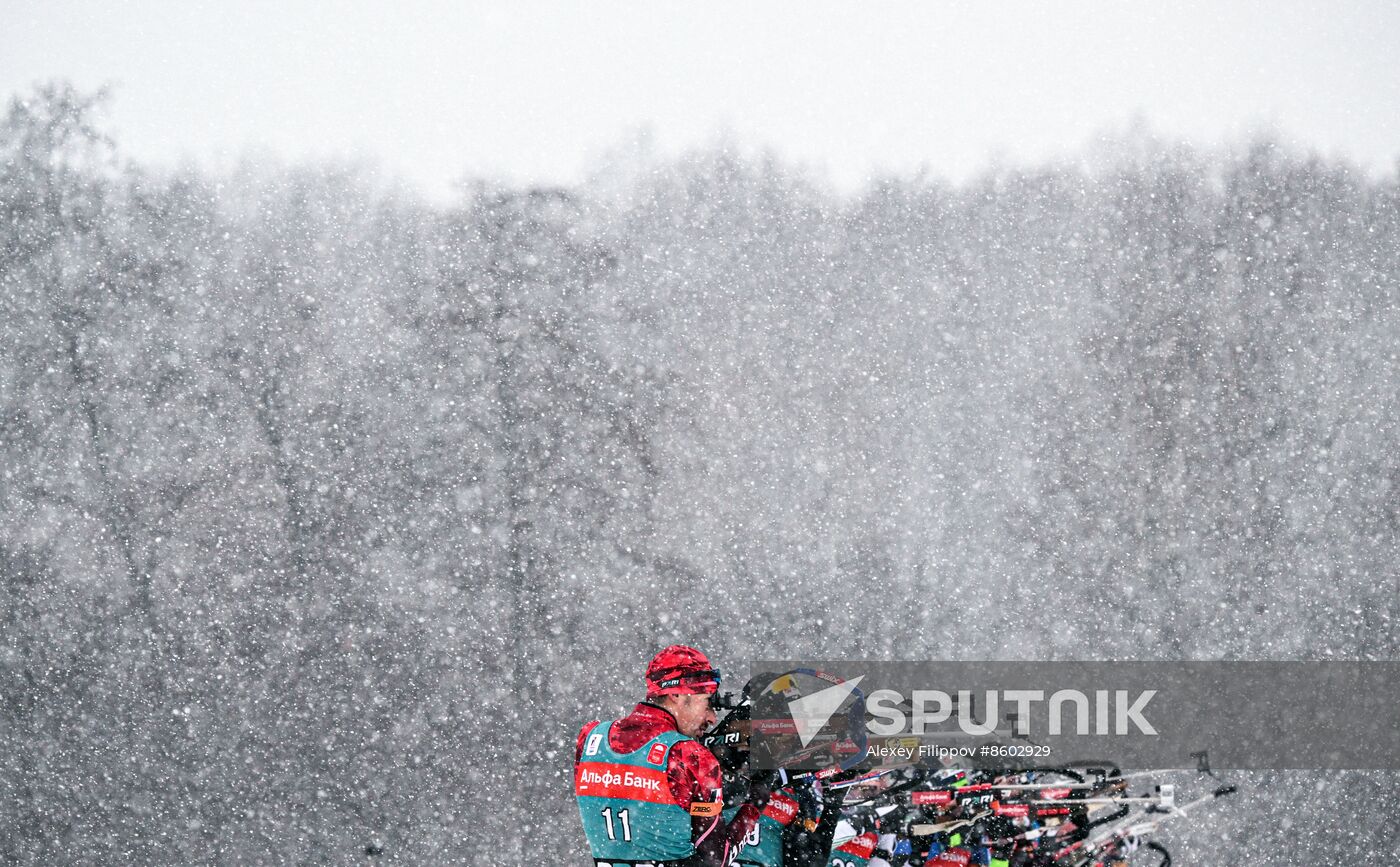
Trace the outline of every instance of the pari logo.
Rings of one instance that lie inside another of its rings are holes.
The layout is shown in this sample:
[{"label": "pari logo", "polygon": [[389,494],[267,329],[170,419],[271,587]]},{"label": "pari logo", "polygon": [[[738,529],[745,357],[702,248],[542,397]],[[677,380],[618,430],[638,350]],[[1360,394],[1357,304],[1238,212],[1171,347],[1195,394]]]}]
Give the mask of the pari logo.
[{"label": "pari logo", "polygon": [[866,728],[872,735],[887,736],[906,734],[921,735],[948,731],[947,725],[956,717],[957,727],[966,735],[983,736],[996,734],[1000,708],[1014,708],[1015,735],[1030,736],[1033,711],[1047,718],[1047,735],[1105,736],[1112,735],[1157,735],[1157,730],[1143,714],[1157,690],[1146,690],[1133,694],[1126,690],[1095,690],[1092,698],[1080,690],[1062,689],[1047,695],[1043,690],[985,690],[981,722],[975,718],[972,690],[958,690],[955,695],[941,690],[915,690],[908,696],[894,690],[880,689],[871,692],[865,705],[871,716]]}]

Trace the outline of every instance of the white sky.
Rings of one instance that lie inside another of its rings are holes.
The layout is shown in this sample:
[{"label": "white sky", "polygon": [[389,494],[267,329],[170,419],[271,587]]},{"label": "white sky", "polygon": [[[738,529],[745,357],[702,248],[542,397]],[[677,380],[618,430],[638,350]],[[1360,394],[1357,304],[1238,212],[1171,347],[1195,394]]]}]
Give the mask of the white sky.
[{"label": "white sky", "polygon": [[375,2],[139,0],[0,0],[0,96],[21,93],[38,80],[63,76],[86,88],[116,85],[107,117],[127,156],[167,165],[185,157],[217,162],[254,147],[287,157],[364,156],[440,196],[465,174],[547,182],[577,181],[601,153],[649,125],[658,150],[668,154],[730,131],[741,143],[768,145],[848,188],[879,170],[911,172],[926,164],[933,173],[961,179],[991,161],[1036,159],[1076,150],[1102,131],[1123,129],[1136,114],[1164,135],[1207,143],[1238,142],[1260,127],[1383,172],[1400,156],[1400,1],[1150,2],[800,2],[465,2],[461,0],[382,0]]}]

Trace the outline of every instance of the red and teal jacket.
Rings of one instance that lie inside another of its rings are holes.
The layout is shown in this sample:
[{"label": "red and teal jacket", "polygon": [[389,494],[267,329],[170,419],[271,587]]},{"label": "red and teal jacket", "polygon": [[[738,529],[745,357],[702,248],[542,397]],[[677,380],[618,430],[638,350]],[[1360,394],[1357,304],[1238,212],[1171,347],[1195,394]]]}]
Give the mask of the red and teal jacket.
[{"label": "red and teal jacket", "polygon": [[[742,842],[743,846],[737,857],[737,863],[743,865],[758,865],[762,867],[783,867],[783,841],[786,830],[798,817],[801,807],[787,792],[774,792],[762,811],[758,822],[754,824]],[[730,822],[740,808],[731,808],[723,814]]]},{"label": "red and teal jacket", "polygon": [[581,729],[576,746],[575,791],[585,832],[595,861],[680,862],[703,867],[726,865],[760,816],[757,808],[746,804],[727,825],[721,816],[722,776],[717,760],[702,744],[679,733],[674,717],[662,707],[643,702],[629,716],[608,723],[590,722]]},{"label": "red and teal jacket", "polygon": [[828,867],[866,867],[874,853],[877,846],[878,838],[874,832],[866,832],[835,847],[828,862]]}]

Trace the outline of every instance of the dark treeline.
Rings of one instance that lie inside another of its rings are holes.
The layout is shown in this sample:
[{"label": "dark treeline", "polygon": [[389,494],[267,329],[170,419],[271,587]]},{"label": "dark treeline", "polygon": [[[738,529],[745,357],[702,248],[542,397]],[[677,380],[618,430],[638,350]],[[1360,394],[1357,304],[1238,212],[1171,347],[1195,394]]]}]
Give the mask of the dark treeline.
[{"label": "dark treeline", "polygon": [[[351,171],[318,167],[156,175],[125,163],[95,123],[94,98],[54,85],[8,105],[0,137],[0,863],[583,863],[585,849],[568,788],[574,734],[582,720],[615,713],[640,692],[640,665],[661,643],[697,642],[727,669],[763,656],[938,658],[1363,659],[1395,657],[1400,493],[1400,186],[1263,142],[1228,157],[1146,144],[1086,167],[999,170],[961,187],[895,179],[840,198],[780,164],[719,148],[681,161],[635,164],[575,190],[473,187],[456,207],[432,207]],[[1389,775],[1253,775],[1258,795],[1176,834],[1195,863],[1291,864],[1397,852],[1397,781]]]}]

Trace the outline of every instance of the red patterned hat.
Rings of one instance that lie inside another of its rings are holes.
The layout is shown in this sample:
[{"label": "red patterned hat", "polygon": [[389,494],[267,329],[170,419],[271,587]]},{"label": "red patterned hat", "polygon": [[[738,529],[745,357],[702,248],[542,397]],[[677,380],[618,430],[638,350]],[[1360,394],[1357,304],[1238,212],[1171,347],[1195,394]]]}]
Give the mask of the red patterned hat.
[{"label": "red patterned hat", "polygon": [[673,645],[663,649],[653,657],[646,671],[647,697],[680,694],[708,694],[717,692],[720,682],[720,673],[702,652],[692,647],[681,645]]}]

